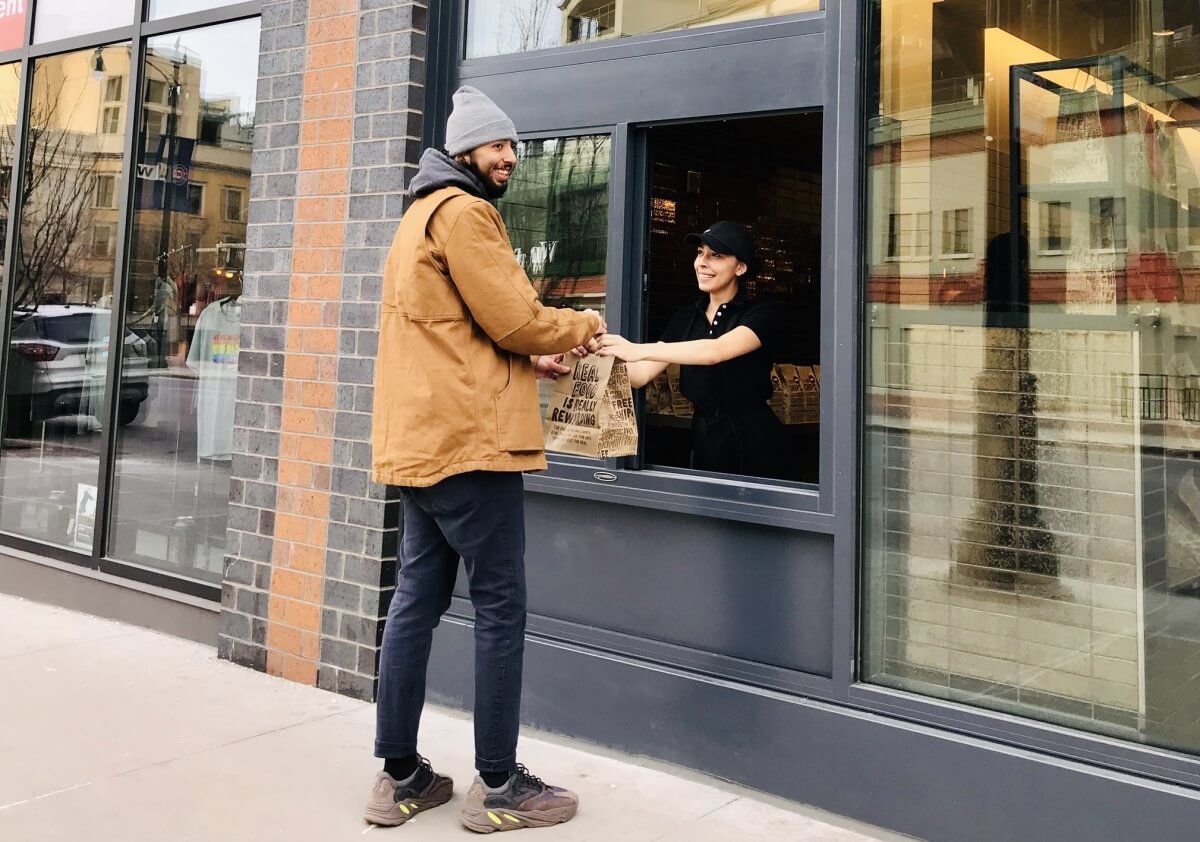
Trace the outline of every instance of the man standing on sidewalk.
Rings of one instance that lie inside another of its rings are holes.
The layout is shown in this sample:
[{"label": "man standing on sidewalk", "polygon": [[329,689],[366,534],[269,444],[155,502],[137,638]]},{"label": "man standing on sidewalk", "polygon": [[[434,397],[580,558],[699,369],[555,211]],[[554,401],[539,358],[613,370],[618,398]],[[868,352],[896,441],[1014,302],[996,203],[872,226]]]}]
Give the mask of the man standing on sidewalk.
[{"label": "man standing on sidewalk", "polygon": [[597,312],[544,308],[514,254],[503,222],[492,201],[503,195],[516,164],[514,123],[482,92],[465,86],[455,94],[444,150],[426,149],[409,190],[416,200],[404,215],[386,263],[373,423],[373,471],[375,482],[401,487],[404,521],[397,586],[389,610],[382,645],[375,754],[383,759],[364,817],[374,824],[399,825],[419,812],[450,800],[453,783],[417,754],[417,737],[433,631],[450,603],[460,557],[464,560],[475,614],[475,761],[479,774],[469,792],[461,819],[471,830],[486,832],[550,825],[570,819],[578,808],[575,794],[545,784],[516,762],[526,611],[523,471],[546,469],[536,378],[566,372],[558,355],[585,344],[606,328]]}]

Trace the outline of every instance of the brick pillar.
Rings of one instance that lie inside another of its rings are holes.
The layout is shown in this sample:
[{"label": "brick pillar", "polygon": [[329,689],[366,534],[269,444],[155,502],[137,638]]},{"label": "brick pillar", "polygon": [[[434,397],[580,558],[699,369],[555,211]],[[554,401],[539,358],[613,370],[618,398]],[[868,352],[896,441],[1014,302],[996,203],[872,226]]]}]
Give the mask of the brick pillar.
[{"label": "brick pillar", "polygon": [[405,203],[403,189],[419,156],[423,98],[426,10],[421,3],[361,0],[266,3],[256,157],[267,169],[254,171],[236,429],[229,546],[219,648],[221,656],[261,670],[363,699],[373,699],[382,621],[395,574],[400,509],[392,491],[370,483],[370,424],[383,262]]}]

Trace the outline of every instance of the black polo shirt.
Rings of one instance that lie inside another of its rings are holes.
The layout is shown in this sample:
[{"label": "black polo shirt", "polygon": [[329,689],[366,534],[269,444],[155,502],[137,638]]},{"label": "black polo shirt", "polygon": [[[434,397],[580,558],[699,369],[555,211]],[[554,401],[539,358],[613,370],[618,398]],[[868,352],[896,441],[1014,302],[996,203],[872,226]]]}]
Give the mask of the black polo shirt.
[{"label": "black polo shirt", "polygon": [[759,407],[769,400],[773,390],[770,376],[779,332],[777,310],[770,303],[750,301],[742,290],[732,300],[721,305],[711,324],[706,318],[709,297],[703,296],[690,305],[681,308],[670,321],[660,340],[670,342],[716,338],[739,326],[751,328],[763,346],[751,353],[711,366],[681,365],[680,389],[700,414],[745,412]]}]

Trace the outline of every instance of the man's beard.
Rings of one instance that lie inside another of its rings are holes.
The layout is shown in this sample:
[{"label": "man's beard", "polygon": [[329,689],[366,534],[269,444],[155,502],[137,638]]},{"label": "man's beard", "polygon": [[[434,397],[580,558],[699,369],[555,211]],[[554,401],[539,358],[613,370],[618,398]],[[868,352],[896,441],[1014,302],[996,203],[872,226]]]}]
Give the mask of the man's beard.
[{"label": "man's beard", "polygon": [[501,199],[505,194],[509,184],[498,185],[491,179],[489,175],[482,172],[479,168],[472,164],[472,167],[491,199]]}]

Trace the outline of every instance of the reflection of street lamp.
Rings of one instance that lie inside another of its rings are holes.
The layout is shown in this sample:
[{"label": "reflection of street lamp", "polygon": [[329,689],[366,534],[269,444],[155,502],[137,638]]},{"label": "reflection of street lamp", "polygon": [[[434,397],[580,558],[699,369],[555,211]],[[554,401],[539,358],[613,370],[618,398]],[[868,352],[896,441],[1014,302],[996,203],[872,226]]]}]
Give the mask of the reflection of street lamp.
[{"label": "reflection of street lamp", "polygon": [[91,76],[96,81],[103,81],[106,73],[106,68],[103,56],[103,47],[97,47],[92,58],[92,67]]},{"label": "reflection of street lamp", "polygon": [[[169,275],[170,239],[170,220],[174,202],[176,142],[180,85],[180,59],[171,57],[172,74],[169,80],[159,71],[167,85],[167,99],[170,109],[167,116],[167,125],[162,135],[162,154],[159,161],[159,173],[162,185],[161,191],[162,213],[152,304],[154,325],[153,329],[156,341],[155,367],[163,367],[165,363],[165,323],[168,312],[168,305],[175,292]],[[147,117],[149,112],[145,107],[148,96],[143,95],[141,155],[145,156],[148,136]],[[148,55],[145,64],[147,70],[156,69],[152,62],[152,57]],[[149,93],[149,73],[147,73],[146,93]]]}]

